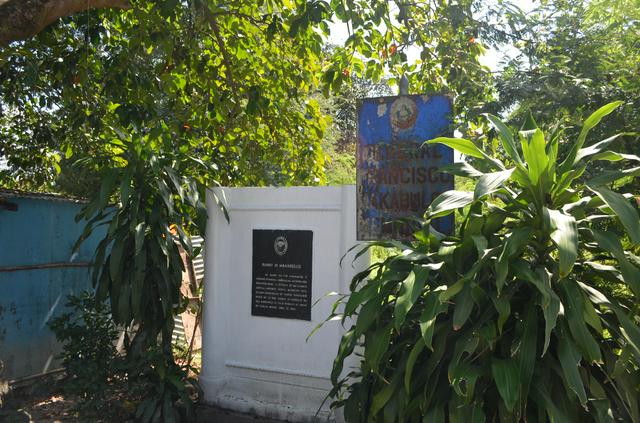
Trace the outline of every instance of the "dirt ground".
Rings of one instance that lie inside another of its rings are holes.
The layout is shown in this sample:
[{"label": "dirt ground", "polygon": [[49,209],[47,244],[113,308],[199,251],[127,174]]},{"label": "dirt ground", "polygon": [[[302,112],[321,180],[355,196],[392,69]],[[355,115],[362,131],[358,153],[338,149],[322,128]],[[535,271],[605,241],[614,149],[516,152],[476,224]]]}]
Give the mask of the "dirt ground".
[{"label": "dirt ground", "polygon": [[4,405],[0,410],[0,423],[29,423],[33,422],[44,423],[56,423],[79,422],[72,409],[76,399],[62,394],[61,376],[57,376],[49,376],[18,386],[12,387],[11,391],[4,400]]},{"label": "dirt ground", "polygon": [[[77,398],[64,394],[63,389],[63,381],[61,375],[45,377],[20,386],[14,386],[9,394],[4,400],[4,406],[0,408],[0,423],[86,423],[86,420],[79,419],[74,412],[73,407]],[[197,423],[280,423],[275,421],[248,415],[240,414],[204,405],[197,405]],[[92,423],[125,423],[122,419],[112,420],[97,420]]]}]

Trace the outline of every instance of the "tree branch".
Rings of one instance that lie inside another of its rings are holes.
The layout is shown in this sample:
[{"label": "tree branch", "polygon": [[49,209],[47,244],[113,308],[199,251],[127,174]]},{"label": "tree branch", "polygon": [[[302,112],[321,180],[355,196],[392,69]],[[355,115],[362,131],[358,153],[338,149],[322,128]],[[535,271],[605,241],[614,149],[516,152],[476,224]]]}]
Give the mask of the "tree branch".
[{"label": "tree branch", "polygon": [[62,17],[68,16],[91,9],[106,8],[129,9],[130,5],[128,0],[0,0],[0,47],[6,46],[11,42],[25,39],[36,35],[49,25]]},{"label": "tree branch", "polygon": [[233,77],[231,61],[229,54],[225,46],[225,42],[221,35],[219,26],[216,20],[216,16],[209,10],[208,6],[204,5],[204,12],[214,36],[215,41],[219,48],[222,55],[222,59],[225,67],[225,77],[235,99],[235,103],[233,109],[233,116],[237,115],[240,104],[238,96],[239,92],[239,88]]}]

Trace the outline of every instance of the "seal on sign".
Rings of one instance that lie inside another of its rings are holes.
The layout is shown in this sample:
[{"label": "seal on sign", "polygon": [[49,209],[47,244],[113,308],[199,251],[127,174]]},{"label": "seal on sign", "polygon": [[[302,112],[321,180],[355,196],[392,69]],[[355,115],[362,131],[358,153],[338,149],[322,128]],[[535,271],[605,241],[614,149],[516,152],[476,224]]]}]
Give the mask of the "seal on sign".
[{"label": "seal on sign", "polygon": [[279,236],[275,238],[274,243],[274,249],[276,254],[280,256],[284,256],[286,253],[288,249],[288,242],[285,236]]},{"label": "seal on sign", "polygon": [[392,103],[390,113],[391,125],[394,130],[404,130],[414,126],[417,119],[418,110],[415,102],[411,98],[407,97],[401,96]]}]

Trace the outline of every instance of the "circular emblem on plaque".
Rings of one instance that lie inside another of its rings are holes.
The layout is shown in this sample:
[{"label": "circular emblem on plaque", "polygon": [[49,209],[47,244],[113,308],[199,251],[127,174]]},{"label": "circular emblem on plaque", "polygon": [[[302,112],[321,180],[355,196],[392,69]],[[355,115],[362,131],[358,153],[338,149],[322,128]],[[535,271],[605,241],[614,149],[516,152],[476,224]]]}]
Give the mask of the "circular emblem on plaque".
[{"label": "circular emblem on plaque", "polygon": [[287,253],[288,247],[288,242],[285,236],[278,236],[274,241],[274,249],[277,255],[282,256],[283,256]]},{"label": "circular emblem on plaque", "polygon": [[403,130],[411,127],[416,123],[418,110],[416,103],[410,97],[400,97],[392,103],[391,108],[390,115],[392,127],[397,130]]}]

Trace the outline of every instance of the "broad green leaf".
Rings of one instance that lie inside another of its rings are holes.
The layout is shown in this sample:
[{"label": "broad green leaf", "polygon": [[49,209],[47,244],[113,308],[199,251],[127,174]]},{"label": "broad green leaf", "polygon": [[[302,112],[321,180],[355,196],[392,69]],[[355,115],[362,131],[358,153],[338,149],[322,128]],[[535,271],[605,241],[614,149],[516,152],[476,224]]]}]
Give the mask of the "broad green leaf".
[{"label": "broad green leaf", "polygon": [[562,334],[559,337],[558,355],[564,377],[569,388],[576,394],[579,399],[581,404],[585,407],[587,400],[586,394],[579,370],[581,360],[581,356],[578,351],[568,335],[569,334]]},{"label": "broad green leaf", "polygon": [[552,210],[544,208],[549,217],[552,230],[551,237],[558,249],[559,257],[559,265],[560,279],[568,276],[578,256],[578,230],[576,221],[574,217],[563,213],[557,210]]},{"label": "broad green leaf", "polygon": [[621,137],[627,134],[624,133],[620,133],[606,139],[595,144],[580,149],[577,153],[574,164],[585,158],[591,157],[591,160],[599,160],[596,157],[603,153],[609,146],[612,142]]},{"label": "broad green leaf", "polygon": [[147,258],[145,254],[136,254],[134,261],[135,269],[132,275],[131,281],[132,285],[131,304],[133,312],[133,318],[138,319],[142,316],[141,305],[145,293],[144,288],[147,262]]},{"label": "broad green leaf", "polygon": [[457,395],[468,400],[473,398],[476,381],[483,375],[482,367],[470,365],[467,363],[460,363],[450,370],[449,375],[450,383]]},{"label": "broad green leaf", "polygon": [[147,224],[145,222],[141,222],[136,225],[135,230],[135,254],[139,254],[141,250],[144,242],[145,232],[147,228]]},{"label": "broad green leaf", "polygon": [[495,267],[496,271],[496,285],[499,294],[504,285],[508,272],[510,258],[526,247],[531,237],[533,230],[527,227],[515,228],[506,239],[504,242],[502,250],[500,255],[496,261]]},{"label": "broad green leaf", "polygon": [[474,157],[479,158],[483,158],[485,157],[482,152],[472,141],[464,139],[458,138],[443,137],[439,137],[428,141],[427,140],[426,144],[437,144],[437,143],[446,145],[452,148],[465,155]]},{"label": "broad green leaf", "polygon": [[221,190],[212,190],[210,191],[215,202],[219,209],[223,214],[228,224],[230,221],[230,217],[228,212],[226,198],[224,190],[220,189]]},{"label": "broad green leaf", "polygon": [[593,156],[591,160],[599,160],[610,161],[615,162],[625,160],[636,161],[640,161],[640,157],[636,156],[637,155],[619,153],[612,151],[604,151]]},{"label": "broad green leaf", "polygon": [[583,174],[586,169],[586,165],[582,165],[577,168],[563,174],[555,185],[552,190],[553,194],[554,200],[561,195],[565,193],[567,189],[575,179],[579,178]]},{"label": "broad green leaf", "polygon": [[536,185],[541,177],[547,170],[549,160],[546,151],[546,146],[543,133],[540,129],[536,129],[534,132],[528,131],[522,137],[522,146],[525,163],[527,164],[529,176],[532,184]]},{"label": "broad green leaf", "polygon": [[488,246],[488,241],[486,237],[482,235],[471,235],[471,237],[477,250],[479,255],[481,255],[487,250]]},{"label": "broad green leaf", "polygon": [[557,159],[559,147],[560,137],[565,130],[558,124],[552,132],[549,137],[546,148],[547,155],[549,158],[549,166],[550,174],[555,174],[557,163]]},{"label": "broad green leaf", "polygon": [[607,297],[595,288],[579,282],[578,284],[583,291],[587,294],[591,302],[605,306],[613,310],[620,324],[620,332],[627,342],[631,349],[637,361],[640,362],[640,328],[636,322],[631,320],[623,308],[616,303],[612,303]]},{"label": "broad green leaf", "polygon": [[589,401],[591,402],[596,410],[596,414],[595,418],[597,423],[615,423],[612,410],[611,405],[609,401],[605,399],[593,399]]},{"label": "broad green leaf", "polygon": [[549,346],[551,333],[556,326],[557,318],[560,313],[562,306],[559,298],[551,286],[551,279],[548,271],[543,267],[536,268],[535,271],[531,270],[527,262],[517,263],[516,274],[518,277],[531,283],[537,288],[541,295],[542,299],[540,304],[545,320],[545,337],[542,354],[544,356]]},{"label": "broad green leaf", "polygon": [[522,165],[523,163],[517,150],[515,142],[513,135],[511,131],[499,118],[495,116],[490,114],[486,114],[487,117],[491,122],[498,132],[500,136],[502,143],[504,149],[508,156],[517,163]]},{"label": "broad green leaf", "polygon": [[631,168],[620,170],[606,170],[600,173],[589,180],[585,183],[589,186],[595,186],[606,185],[610,183],[614,182],[622,178],[629,177],[633,177],[640,176],[640,167]]},{"label": "broad green leaf", "polygon": [[376,319],[377,318],[381,308],[381,300],[378,298],[373,298],[364,304],[360,309],[357,315],[358,316],[355,327],[356,337],[359,337],[366,332]]},{"label": "broad green leaf", "polygon": [[122,205],[124,206],[128,203],[131,190],[131,176],[129,173],[125,174],[123,179],[120,184],[120,200]]},{"label": "broad green leaf", "polygon": [[470,204],[474,201],[474,196],[472,192],[450,190],[452,191],[447,191],[437,197],[430,205],[427,210],[426,215],[431,217],[444,216],[459,208],[464,207]]},{"label": "broad green leaf", "polygon": [[515,169],[515,168],[506,170],[492,173],[485,174],[481,176],[476,184],[474,192],[474,199],[478,199],[486,195],[494,192],[498,190],[503,184],[506,181],[510,178]]},{"label": "broad green leaf", "polygon": [[560,173],[565,173],[571,169],[576,161],[576,159],[578,152],[583,146],[590,130],[594,127],[606,116],[623,103],[623,101],[615,101],[617,102],[608,103],[597,110],[586,119],[576,142],[571,149],[567,157],[559,169]]},{"label": "broad green leaf", "polygon": [[462,291],[465,286],[468,282],[468,278],[464,277],[455,282],[453,285],[448,286],[440,295],[440,300],[443,302],[448,301]]},{"label": "broad green leaf", "polygon": [[119,237],[115,241],[113,245],[109,259],[109,267],[110,273],[112,280],[118,280],[122,274],[123,270],[123,259],[125,244],[125,240]]},{"label": "broad green leaf", "polygon": [[627,259],[621,243],[616,235],[608,231],[601,231],[594,229],[592,229],[593,236],[600,247],[614,256],[618,262],[622,276],[627,284],[628,284],[636,297],[640,298],[640,270]]},{"label": "broad green leaf", "polygon": [[[355,312],[358,307],[367,302],[372,298],[377,295],[379,287],[383,281],[378,280],[376,281],[370,281],[358,291],[353,291],[349,297],[346,304],[344,308],[344,313],[345,317],[351,315]],[[367,276],[372,269],[370,268],[361,273],[366,273]]]},{"label": "broad green leaf", "polygon": [[498,359],[493,359],[491,365],[492,375],[499,393],[502,398],[507,409],[512,412],[517,402],[520,388],[519,383],[517,363],[511,359],[506,359],[502,360]]},{"label": "broad green leaf", "polygon": [[565,423],[571,421],[556,404],[549,393],[547,385],[544,383],[537,383],[534,381],[531,386],[532,399],[538,404],[541,409],[545,410],[549,418],[550,423]]},{"label": "broad green leaf", "polygon": [[331,375],[331,381],[335,386],[338,382],[338,379],[343,370],[344,362],[345,358],[351,354],[356,344],[357,338],[355,335],[355,328],[353,327],[342,336],[339,346],[337,355],[334,360]]},{"label": "broad green leaf", "polygon": [[383,409],[382,420],[385,423],[392,423],[396,421],[399,416],[399,403],[400,399],[399,396],[405,394],[401,391],[397,389],[394,393]]},{"label": "broad green leaf", "polygon": [[527,110],[526,114],[525,115],[525,119],[520,130],[521,132],[526,131],[534,131],[539,128],[535,120],[531,111],[532,110]]},{"label": "broad green leaf", "polygon": [[423,338],[421,336],[416,342],[408,356],[406,368],[404,378],[404,383],[405,391],[409,396],[411,392],[411,381],[414,367],[417,360],[420,354],[424,349],[426,345]]},{"label": "broad green leaf", "polygon": [[522,187],[524,188],[528,188],[532,185],[529,177],[527,169],[521,166],[517,166],[511,176],[511,179]]},{"label": "broad green leaf", "polygon": [[497,327],[499,333],[501,334],[505,323],[509,317],[511,313],[511,306],[509,298],[504,295],[497,296],[492,293],[490,297],[498,314]]},{"label": "broad green leaf", "polygon": [[401,284],[399,296],[396,301],[394,313],[395,317],[395,326],[399,331],[408,313],[420,295],[428,277],[429,269],[421,266],[415,266],[405,280]]},{"label": "broad green leaf", "polygon": [[454,306],[453,323],[453,330],[458,331],[465,324],[469,317],[473,308],[474,302],[471,293],[471,289],[470,284],[466,284],[462,290],[455,298]]},{"label": "broad green leaf", "polygon": [[389,324],[372,332],[368,332],[365,336],[365,343],[364,356],[366,361],[375,373],[379,373],[380,369],[380,363],[384,355],[387,351],[389,347],[389,343],[393,327]]},{"label": "broad green leaf", "polygon": [[438,315],[446,310],[446,305],[444,305],[440,298],[440,294],[446,289],[446,286],[442,286],[433,291],[428,292],[425,299],[424,310],[419,320],[421,333],[426,346],[430,349],[432,349],[432,339],[435,327],[435,323]]},{"label": "broad green leaf", "polygon": [[444,408],[442,404],[438,404],[429,410],[425,415],[421,423],[445,423],[445,413]]},{"label": "broad green leaf", "polygon": [[[538,339],[537,333],[538,321],[536,309],[533,304],[529,304],[523,316],[516,324],[516,335],[517,343],[512,346],[513,359],[517,362],[519,387],[518,395],[521,408],[526,408],[528,395],[536,364]],[[520,408],[517,413],[520,414]]]},{"label": "broad green leaf", "polygon": [[566,313],[564,314],[572,336],[582,353],[589,363],[602,363],[602,357],[600,347],[589,330],[584,320],[584,316],[583,304],[584,298],[575,282],[569,279],[559,282],[565,293],[563,304],[564,304]]},{"label": "broad green leaf", "polygon": [[603,328],[602,321],[600,316],[596,310],[592,302],[585,296],[583,303],[583,317],[586,323],[598,333],[603,333]]},{"label": "broad green leaf", "polygon": [[395,391],[397,386],[401,380],[402,372],[396,370],[396,371],[391,381],[386,384],[382,389],[378,390],[372,399],[370,412],[372,416],[374,416],[383,409],[383,408],[391,398]]},{"label": "broad green leaf", "polygon": [[456,162],[449,165],[443,166],[438,169],[440,172],[452,174],[458,176],[469,177],[474,178],[483,176],[484,174],[466,162]]},{"label": "broad green leaf", "polygon": [[637,211],[623,195],[614,192],[603,186],[590,186],[589,188],[601,198],[614,212],[618,217],[625,228],[630,238],[634,244],[640,244],[640,218]]},{"label": "broad green leaf", "polygon": [[[104,175],[101,182],[99,195],[93,200],[97,202],[96,206],[102,209],[106,207],[116,185],[118,176],[119,176],[116,170],[111,170]],[[89,215],[93,216],[93,213],[89,213]]]}]

